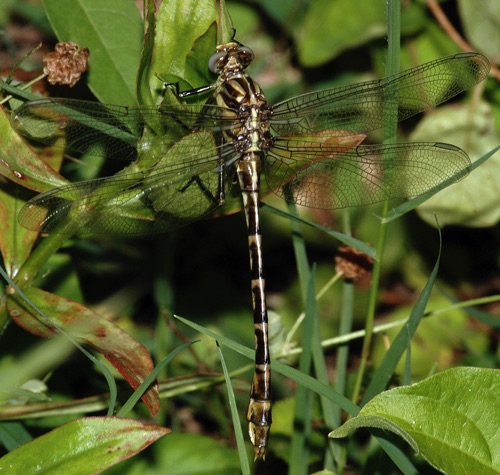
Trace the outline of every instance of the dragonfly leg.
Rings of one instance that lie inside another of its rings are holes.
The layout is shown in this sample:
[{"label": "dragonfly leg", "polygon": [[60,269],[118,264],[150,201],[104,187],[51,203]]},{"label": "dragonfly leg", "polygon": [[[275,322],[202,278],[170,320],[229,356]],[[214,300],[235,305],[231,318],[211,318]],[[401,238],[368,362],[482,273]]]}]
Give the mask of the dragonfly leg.
[{"label": "dragonfly leg", "polygon": [[216,205],[220,205],[224,204],[225,198],[223,173],[221,172],[219,176],[217,195],[215,196],[205,184],[201,178],[197,175],[192,176],[186,184],[182,188],[177,191],[184,193],[193,183],[197,183],[196,184],[208,200],[212,203]]},{"label": "dragonfly leg", "polygon": [[202,94],[213,89],[215,85],[208,85],[188,90],[184,91],[180,91],[179,84],[178,82],[174,82],[170,83],[165,82],[163,85],[164,89],[170,88],[174,89],[175,96],[181,99],[191,96],[195,95]]},{"label": "dragonfly leg", "polygon": [[178,85],[177,83],[177,88],[178,96],[181,98],[185,98],[193,95],[202,94],[214,89],[215,85],[208,85],[189,90],[180,92],[178,90]]}]

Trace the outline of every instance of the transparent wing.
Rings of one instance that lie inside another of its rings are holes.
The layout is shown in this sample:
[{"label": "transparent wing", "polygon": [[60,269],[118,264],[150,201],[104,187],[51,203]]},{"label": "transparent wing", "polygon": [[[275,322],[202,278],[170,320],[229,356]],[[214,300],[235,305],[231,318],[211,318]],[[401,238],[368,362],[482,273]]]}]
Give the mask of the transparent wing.
[{"label": "transparent wing", "polygon": [[409,199],[433,190],[437,191],[469,174],[470,160],[466,153],[457,147],[441,143],[415,143],[388,145],[374,145],[343,147],[322,142],[310,142],[306,145],[302,142],[291,140],[279,140],[268,155],[265,165],[266,186],[284,199],[290,199],[284,192],[282,187],[285,183],[291,188],[293,201],[301,205],[315,208],[332,209],[366,205],[394,198]]},{"label": "transparent wing", "polygon": [[271,122],[275,136],[285,136],[310,133],[329,129],[333,135],[340,136],[355,133],[366,133],[383,127],[384,121],[389,119],[400,121],[445,101],[483,80],[488,74],[490,67],[488,60],[482,55],[475,53],[461,53],[439,59],[388,77],[378,80],[306,94],[284,101],[274,106]]},{"label": "transparent wing", "polygon": [[[449,99],[485,78],[489,70],[489,64],[486,58],[476,53],[462,53],[440,59],[383,79],[301,95],[275,105],[272,109],[271,124],[275,136],[295,135],[329,129],[337,135],[365,132],[381,128],[390,111],[397,114],[397,120],[402,120]],[[23,136],[48,145],[59,144],[67,150],[129,160],[135,160],[144,127],[147,123],[158,135],[150,140],[160,145],[168,146],[192,130],[221,131],[239,127],[239,122],[234,120],[234,111],[211,104],[184,104],[131,107],[101,104],[93,102],[63,99],[44,99],[25,103],[14,112],[12,122],[15,129]]]},{"label": "transparent wing", "polygon": [[[182,225],[209,214],[219,207],[224,193],[228,196],[236,156],[232,144],[216,146],[214,133],[241,126],[234,119],[234,112],[211,104],[193,105],[163,105],[159,107],[125,107],[62,99],[45,99],[24,104],[14,112],[13,125],[26,137],[48,144],[56,143],[70,150],[133,160],[142,149],[154,150],[156,166],[144,171],[127,171],[110,178],[71,185],[38,196],[23,208],[20,219],[24,226],[46,232],[73,233],[71,226],[77,226],[79,231],[128,233],[157,232]],[[396,197],[413,197],[440,186],[441,182],[467,174],[470,161],[460,149],[442,144],[412,144],[389,146],[358,146],[365,132],[382,127],[387,117],[401,120],[442,102],[482,80],[490,68],[483,55],[464,53],[437,60],[381,80],[299,96],[274,106],[271,121],[275,137],[274,145],[265,160],[263,193],[276,190],[289,182],[299,204],[322,208],[337,208],[362,205]],[[157,145],[145,143],[141,133],[146,124],[158,134],[147,138]],[[181,132],[182,138],[172,146],[173,139],[168,136],[171,129]]]},{"label": "transparent wing", "polygon": [[231,143],[216,147],[212,134],[204,132],[190,134],[170,148],[158,164],[146,171],[133,171],[134,164],[114,176],[110,177],[77,183],[55,189],[37,196],[28,202],[20,211],[19,221],[26,228],[49,233],[72,234],[76,232],[85,233],[109,233],[128,234],[161,232],[184,225],[212,213],[222,204],[221,194],[229,195],[234,173],[235,152]]},{"label": "transparent wing", "polygon": [[225,109],[212,104],[190,104],[164,105],[156,107],[144,106],[131,107],[68,99],[51,98],[27,102],[15,110],[12,119],[12,125],[22,136],[42,144],[59,146],[69,151],[126,160],[135,160],[140,147],[144,128],[146,123],[154,133],[147,138],[156,148],[169,146],[193,130],[219,131],[235,127],[234,114]]}]

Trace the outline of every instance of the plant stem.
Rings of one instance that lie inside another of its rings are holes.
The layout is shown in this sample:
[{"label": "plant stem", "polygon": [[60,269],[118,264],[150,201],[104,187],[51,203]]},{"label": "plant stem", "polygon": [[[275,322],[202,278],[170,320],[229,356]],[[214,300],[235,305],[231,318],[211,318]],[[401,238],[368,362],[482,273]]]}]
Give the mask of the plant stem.
[{"label": "plant stem", "polygon": [[[377,247],[377,258],[374,263],[370,293],[369,304],[365,327],[365,336],[361,355],[361,359],[351,399],[354,403],[358,400],[362,382],[370,351],[372,341],[376,307],[378,300],[378,294],[383,253],[387,234],[387,225],[384,221],[388,214],[389,210],[389,203],[385,200],[382,216],[382,223],[380,226]],[[389,0],[387,10],[388,34],[388,47],[386,73],[388,75],[395,74],[399,69],[400,43],[400,4],[399,0]],[[396,137],[397,123],[397,105],[395,106],[391,100],[384,107],[384,144],[394,143]],[[389,156],[387,160],[392,159]]]}]

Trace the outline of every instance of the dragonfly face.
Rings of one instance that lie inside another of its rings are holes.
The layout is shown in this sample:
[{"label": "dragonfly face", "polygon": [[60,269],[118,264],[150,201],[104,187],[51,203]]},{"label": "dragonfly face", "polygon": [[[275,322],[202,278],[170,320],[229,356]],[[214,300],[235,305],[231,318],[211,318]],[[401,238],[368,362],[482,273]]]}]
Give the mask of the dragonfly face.
[{"label": "dragonfly face", "polygon": [[236,42],[231,42],[216,47],[216,52],[210,59],[208,64],[209,70],[218,75],[220,82],[223,82],[229,78],[240,74],[244,74],[245,69],[250,65],[254,58],[254,54],[251,49]]},{"label": "dragonfly face", "polygon": [[[440,189],[468,174],[470,161],[466,153],[454,146],[440,143],[410,143],[390,145],[361,145],[367,134],[383,127],[387,120],[403,120],[447,100],[484,79],[490,70],[487,58],[475,53],[461,53],[436,60],[383,79],[301,95],[269,107],[260,88],[245,71],[253,58],[253,51],[235,42],[218,47],[208,66],[219,76],[214,86],[179,94],[181,98],[208,90],[214,91],[205,104],[163,105],[159,107],[125,107],[62,99],[46,99],[25,103],[14,112],[13,124],[21,134],[50,145],[63,133],[68,150],[102,155],[148,163],[148,167],[127,168],[112,177],[73,184],[44,193],[29,201],[20,212],[20,223],[27,228],[45,232],[146,233],[165,231],[205,217],[233,203],[231,185],[237,176],[247,222],[255,335],[256,362],[247,417],[256,457],[264,457],[271,423],[270,361],[268,340],[264,269],[258,200],[267,193],[274,192],[301,205],[329,209],[364,205],[395,198],[409,198]],[[174,129],[181,132],[177,142],[159,132]],[[147,127],[157,130],[144,141],[138,130]],[[284,196],[281,189],[285,184],[291,192]]]}]

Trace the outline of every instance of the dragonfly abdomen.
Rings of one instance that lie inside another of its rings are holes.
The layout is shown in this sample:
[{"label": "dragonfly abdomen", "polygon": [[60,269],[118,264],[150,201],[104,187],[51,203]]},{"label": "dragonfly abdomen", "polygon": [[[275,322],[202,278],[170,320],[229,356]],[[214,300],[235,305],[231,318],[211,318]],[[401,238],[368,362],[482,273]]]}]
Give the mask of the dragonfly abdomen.
[{"label": "dragonfly abdomen", "polygon": [[255,457],[264,457],[271,423],[271,369],[268,336],[268,319],[265,292],[265,276],[262,252],[262,238],[260,224],[259,204],[260,192],[260,170],[261,160],[260,153],[251,152],[242,156],[237,164],[237,173],[242,195],[247,225],[250,262],[255,341],[255,367],[247,415],[250,437],[255,449]]}]

